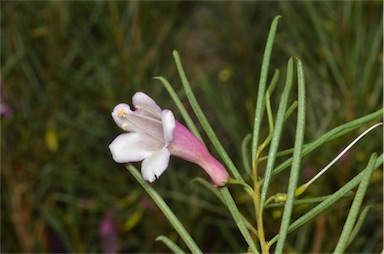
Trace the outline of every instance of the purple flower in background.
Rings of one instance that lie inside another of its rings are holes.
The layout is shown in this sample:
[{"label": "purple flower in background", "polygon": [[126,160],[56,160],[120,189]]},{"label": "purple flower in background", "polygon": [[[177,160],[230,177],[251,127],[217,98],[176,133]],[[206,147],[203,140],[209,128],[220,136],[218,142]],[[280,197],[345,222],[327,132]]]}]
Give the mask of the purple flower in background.
[{"label": "purple flower in background", "polygon": [[3,80],[1,74],[0,77],[0,115],[8,116],[12,115],[12,111],[10,107],[4,102],[5,96],[3,92],[2,85],[3,87]]},{"label": "purple flower in background", "polygon": [[228,174],[223,165],[214,158],[203,144],[184,126],[175,119],[172,111],[166,109],[162,110],[149,96],[139,91],[133,96],[132,101],[135,108],[133,112],[128,105],[122,103],[117,105],[112,112],[112,116],[118,126],[128,132],[118,136],[109,146],[113,159],[119,163],[124,163],[142,161],[141,171],[144,179],[151,182],[157,179],[166,169],[169,163],[170,155],[176,156],[201,166],[208,174],[211,178],[214,184],[221,186],[228,180]]},{"label": "purple flower in background", "polygon": [[103,247],[104,253],[117,253],[118,249],[118,236],[116,227],[114,221],[114,212],[112,211],[107,212],[99,225],[99,236]]}]

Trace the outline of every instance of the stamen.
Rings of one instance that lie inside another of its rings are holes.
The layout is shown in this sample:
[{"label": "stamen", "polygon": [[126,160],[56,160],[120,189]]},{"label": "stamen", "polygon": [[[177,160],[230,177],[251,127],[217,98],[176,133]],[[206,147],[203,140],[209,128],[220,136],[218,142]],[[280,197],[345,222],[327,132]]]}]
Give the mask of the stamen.
[{"label": "stamen", "polygon": [[126,110],[125,112],[124,108],[119,108],[117,111],[117,115],[121,118],[125,118],[126,116]]},{"label": "stamen", "polygon": [[141,106],[140,105],[136,105],[135,108],[139,110],[140,108],[141,110]]},{"label": "stamen", "polygon": [[127,123],[123,123],[122,125],[122,129],[125,130],[126,130],[129,124]]}]

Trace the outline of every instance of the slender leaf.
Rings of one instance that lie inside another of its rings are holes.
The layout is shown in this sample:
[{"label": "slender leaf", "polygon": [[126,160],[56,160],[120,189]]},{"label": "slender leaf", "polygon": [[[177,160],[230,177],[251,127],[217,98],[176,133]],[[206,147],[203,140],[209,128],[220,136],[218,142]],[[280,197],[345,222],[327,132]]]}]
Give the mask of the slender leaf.
[{"label": "slender leaf", "polygon": [[223,198],[218,189],[214,187],[206,180],[202,178],[198,177],[193,180],[195,182],[201,183],[200,184],[214,194],[222,203],[226,203],[225,202]]},{"label": "slender leaf", "polygon": [[171,240],[168,237],[164,236],[159,236],[154,240],[163,242],[167,247],[175,253],[178,254],[184,254],[185,252],[177,245]]},{"label": "slender leaf", "polygon": [[126,167],[134,177],[140,184],[144,189],[150,196],[157,205],[180,236],[184,241],[192,253],[202,253],[201,251],[192,238],[186,230],[179,220],[166,203],[154,188],[146,182],[143,179],[137,168],[130,164],[129,163]]},{"label": "slender leaf", "polygon": [[273,133],[273,137],[272,137],[270,149],[268,155],[268,159],[265,173],[264,180],[260,196],[260,213],[262,213],[267,194],[268,189],[272,174],[271,174],[273,169],[279,144],[283,126],[284,122],[284,117],[287,106],[289,94],[292,85],[293,75],[293,59],[291,58],[288,62],[286,82],[281,98],[276,118],[275,127]]},{"label": "slender leaf", "polygon": [[277,28],[278,20],[282,17],[278,16],[274,18],[274,19],[271,25],[267,40],[264,54],[262,64],[259,82],[257,99],[255,112],[253,132],[252,147],[252,165],[256,164],[256,158],[259,136],[260,132],[261,122],[264,110],[264,99],[267,81],[269,65],[273,44]]},{"label": "slender leaf", "polygon": [[280,74],[279,70],[276,69],[273,77],[272,80],[269,85],[265,95],[265,105],[267,113],[268,119],[269,129],[269,133],[270,135],[273,131],[273,116],[270,98],[277,84]]},{"label": "slender leaf", "polygon": [[236,179],[243,181],[243,180],[240,174],[225,150],[224,149],[220,142],[209,123],[204,114],[201,108],[194,95],[183,69],[180,57],[177,51],[173,51],[173,54],[176,64],[185,92],[194,112],[211,141],[214,146],[225,163]]},{"label": "slender leaf", "polygon": [[348,247],[350,243],[354,240],[362,226],[365,219],[368,214],[368,213],[372,207],[374,207],[373,205],[369,205],[363,209],[352,231],[348,239],[347,246]]},{"label": "slender leaf", "polygon": [[248,155],[249,156],[247,147],[249,142],[250,141],[252,136],[249,133],[243,140],[241,147],[241,151],[243,164],[244,170],[250,175],[252,175],[250,163],[248,159]]},{"label": "slender leaf", "polygon": [[[303,156],[311,152],[326,142],[346,134],[356,129],[361,127],[361,125],[369,122],[378,118],[382,116],[383,112],[383,108],[377,111],[368,115],[352,121],[348,123],[343,124],[329,131],[314,141],[308,144],[304,145],[302,155]],[[282,163],[273,170],[272,175],[277,174],[289,166],[292,162],[292,158],[289,158]],[[287,150],[283,153],[293,153]]]},{"label": "slender leaf", "polygon": [[288,187],[286,204],[284,210],[279,234],[280,236],[277,243],[275,253],[282,253],[283,251],[285,241],[291,219],[293,204],[295,197],[295,193],[297,186],[299,176],[301,161],[301,156],[304,137],[305,125],[305,111],[306,107],[305,98],[306,98],[304,73],[302,63],[299,59],[297,59],[298,85],[298,111],[294,150],[293,157],[292,165],[290,175]]},{"label": "slender leaf", "polygon": [[286,111],[285,115],[284,120],[288,119],[289,117],[297,107],[297,103],[298,105],[297,101],[294,101],[291,105]]},{"label": "slender leaf", "polygon": [[[322,202],[330,197],[332,195],[326,195],[328,196],[324,196],[313,198],[309,198],[297,199],[293,201],[294,205],[308,205]],[[282,203],[275,203],[269,204],[264,208],[270,208],[283,207],[285,206],[285,202],[280,202]],[[344,195],[343,198],[347,198],[353,195],[353,192],[351,191]]]},{"label": "slender leaf", "polygon": [[[365,169],[347,183],[337,191],[328,198],[305,214],[291,224],[288,229],[288,232],[291,232],[308,222],[327,209],[332,205],[342,198],[360,183],[363,177],[365,172],[367,171],[368,167],[365,168]],[[382,165],[384,156],[382,153],[376,160],[374,168],[376,169]],[[271,245],[278,240],[279,235],[274,236],[269,242],[270,246]]]},{"label": "slender leaf", "polygon": [[154,79],[156,79],[160,80],[168,92],[178,108],[182,116],[185,121],[187,126],[191,131],[199,140],[203,142],[203,140],[194,123],[181,101],[177,95],[175,91],[168,81],[165,78],[161,77],[154,77]]},{"label": "slender leaf", "polygon": [[277,69],[276,69],[273,76],[271,81],[268,87],[267,92],[271,95],[274,91],[278,82],[280,75],[280,71]]},{"label": "slender leaf", "polygon": [[[204,179],[200,178],[197,178],[193,181],[196,181],[201,184],[213,193],[228,209],[228,202],[226,202],[223,196],[217,188],[215,188],[209,183]],[[241,214],[240,215],[240,216],[246,227],[256,235],[257,233],[257,231],[249,221]]]},{"label": "slender leaf", "polygon": [[243,217],[239,211],[227,187],[224,187],[220,189],[220,190],[223,196],[227,206],[239,229],[241,233],[251,249],[253,253],[259,253],[256,246],[254,241],[251,236],[243,220]]},{"label": "slender leaf", "polygon": [[359,213],[360,208],[370,181],[371,176],[375,168],[374,167],[377,156],[375,152],[370,159],[367,167],[360,183],[357,191],[346,220],[341,235],[334,251],[334,253],[343,253],[345,250],[352,231]]}]

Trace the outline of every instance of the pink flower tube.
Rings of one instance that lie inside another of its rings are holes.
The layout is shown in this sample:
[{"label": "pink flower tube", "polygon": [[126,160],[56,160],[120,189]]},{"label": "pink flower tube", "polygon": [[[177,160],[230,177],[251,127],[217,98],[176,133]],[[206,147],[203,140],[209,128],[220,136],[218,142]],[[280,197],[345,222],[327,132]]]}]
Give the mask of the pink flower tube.
[{"label": "pink flower tube", "polygon": [[113,159],[119,163],[125,163],[142,161],[141,171],[144,179],[150,182],[152,182],[162,174],[169,165],[170,154],[196,164],[203,168],[211,178],[215,185],[222,186],[228,179],[228,174],[223,165],[214,158],[203,144],[184,126],[175,119],[172,111],[166,109],[162,110],[149,96],[139,91],[133,96],[132,101],[136,110],[132,111],[128,105],[122,103],[117,105],[112,112],[112,116],[118,126],[128,132],[118,136],[109,146]]}]

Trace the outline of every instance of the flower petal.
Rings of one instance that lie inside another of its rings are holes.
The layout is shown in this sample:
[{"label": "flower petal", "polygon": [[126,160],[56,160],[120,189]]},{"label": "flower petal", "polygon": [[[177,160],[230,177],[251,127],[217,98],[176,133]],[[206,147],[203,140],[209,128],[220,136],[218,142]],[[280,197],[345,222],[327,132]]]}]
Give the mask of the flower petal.
[{"label": "flower petal", "polygon": [[121,128],[125,130],[128,130],[125,128],[125,123],[129,123],[127,121],[127,117],[128,115],[133,113],[133,112],[130,108],[130,106],[124,103],[120,103],[114,107],[112,114],[112,116],[117,125]]},{"label": "flower petal", "polygon": [[163,131],[164,139],[167,146],[173,138],[173,134],[175,127],[175,119],[172,111],[168,110],[163,110],[162,113],[162,119]]},{"label": "flower petal", "polygon": [[143,109],[143,114],[155,116],[160,117],[161,115],[161,108],[157,105],[155,101],[146,94],[142,92],[136,92],[132,98],[133,105],[139,110]]},{"label": "flower petal", "polygon": [[170,157],[170,153],[168,149],[165,148],[153,154],[144,160],[142,163],[141,171],[144,179],[152,183],[152,182],[156,180],[156,178],[159,178],[161,174],[165,171],[168,166],[169,161]]},{"label": "flower petal", "polygon": [[[124,103],[120,103],[113,109],[112,116],[117,125],[124,130],[128,132],[143,132],[151,136],[152,136],[158,140],[164,140],[164,136],[162,126],[161,117],[155,116],[151,113],[149,113],[143,108],[137,109],[139,110],[132,111],[128,105]],[[163,146],[165,143],[163,141]]]},{"label": "flower petal", "polygon": [[113,158],[116,162],[121,163],[133,162],[140,161],[150,156],[161,149],[164,145],[164,144],[142,133],[136,133],[132,132],[128,133],[122,134],[115,138],[109,147]]}]

